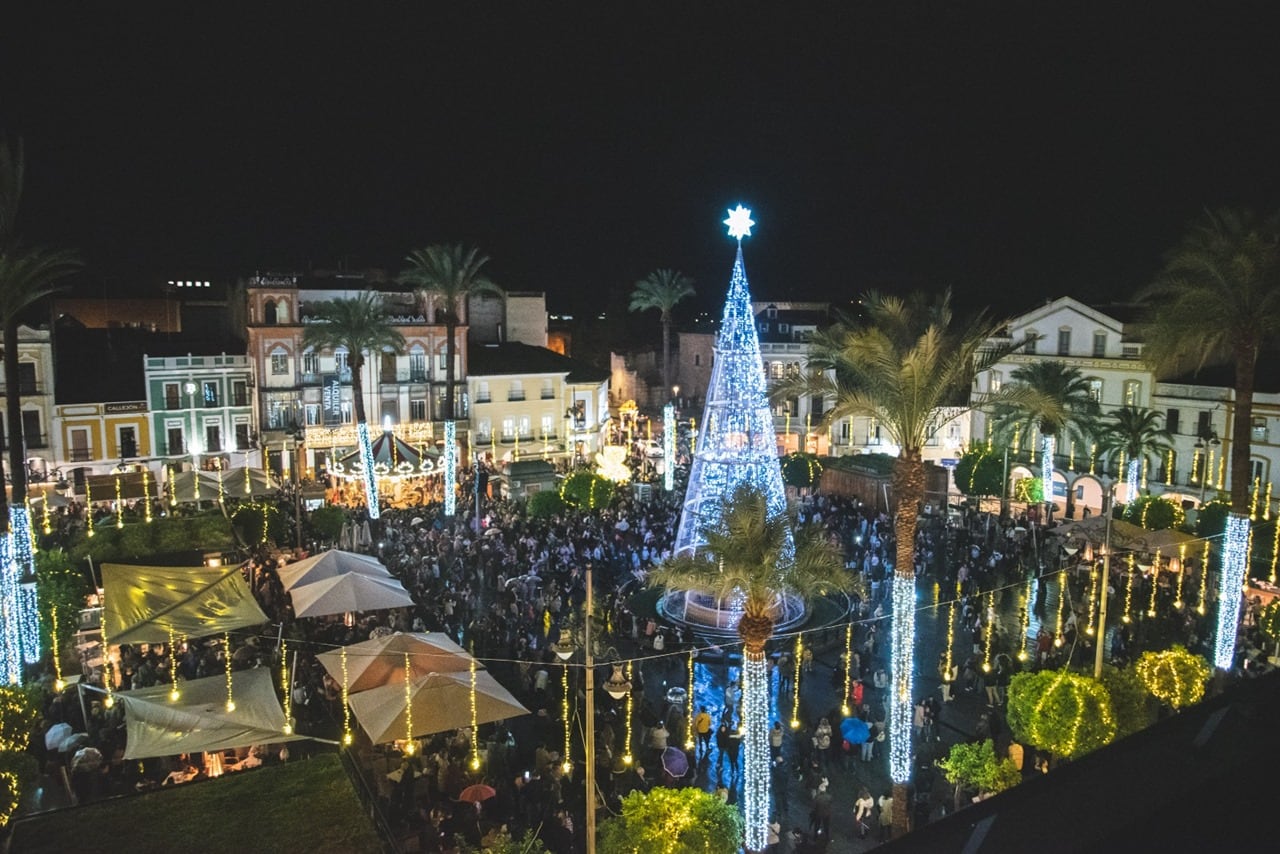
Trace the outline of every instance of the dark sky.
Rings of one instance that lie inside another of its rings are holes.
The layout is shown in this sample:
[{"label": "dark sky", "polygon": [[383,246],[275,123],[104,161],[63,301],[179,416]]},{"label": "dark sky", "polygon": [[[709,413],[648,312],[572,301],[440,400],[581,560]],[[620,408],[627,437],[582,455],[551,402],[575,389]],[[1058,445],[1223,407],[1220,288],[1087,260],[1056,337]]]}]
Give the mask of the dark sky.
[{"label": "dark sky", "polygon": [[553,308],[583,311],[656,267],[676,267],[696,276],[705,303],[717,306],[727,284],[733,249],[719,221],[739,200],[754,210],[758,233],[746,243],[748,270],[756,297],[845,299],[867,288],[954,287],[962,301],[1022,308],[1040,297],[1068,293],[1092,300],[1126,295],[1147,280],[1188,221],[1207,205],[1280,206],[1280,77],[1274,4],[1205,3],[1183,12],[1177,4],[951,3],[893,3],[890,15],[847,4],[697,5],[696,14],[659,4],[437,3],[421,15],[321,17],[302,6],[204,4],[214,11],[124,11],[134,4],[71,4],[29,19],[7,15],[0,37],[0,129],[28,137],[25,230],[36,239],[80,247],[94,275],[118,288],[148,278],[348,265],[398,268],[407,250],[435,242],[466,242],[491,254],[491,273],[504,287],[547,290]]}]

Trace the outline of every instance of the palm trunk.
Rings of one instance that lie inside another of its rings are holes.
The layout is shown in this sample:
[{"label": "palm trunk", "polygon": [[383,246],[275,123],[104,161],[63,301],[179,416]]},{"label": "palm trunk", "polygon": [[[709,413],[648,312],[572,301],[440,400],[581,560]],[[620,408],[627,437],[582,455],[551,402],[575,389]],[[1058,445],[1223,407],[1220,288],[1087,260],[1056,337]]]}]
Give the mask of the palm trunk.
[{"label": "palm trunk", "polygon": [[889,719],[890,775],[894,785],[893,831],[896,837],[909,831],[909,806],[907,802],[907,788],[912,772],[913,677],[915,624],[914,542],[920,505],[924,498],[924,466],[919,448],[904,447],[892,470],[893,507],[896,553],[892,593],[891,653],[891,695],[889,699]]},{"label": "palm trunk", "polygon": [[354,414],[356,421],[357,441],[359,448],[369,515],[371,519],[378,519],[380,515],[379,497],[366,412],[363,397],[363,385],[362,372],[364,364],[363,352],[357,351],[351,355],[353,403]]},{"label": "palm trunk", "polygon": [[770,810],[770,780],[768,730],[769,690],[764,644],[772,634],[772,620],[746,612],[740,620],[739,633],[743,640],[743,693],[742,697],[743,761],[743,802],[745,835],[744,846],[747,852],[763,852],[767,845]]},{"label": "palm trunk", "polygon": [[1051,433],[1046,433],[1042,428],[1041,433],[1041,476],[1043,483],[1043,495],[1046,512],[1046,522],[1051,522],[1054,507],[1053,488],[1054,458],[1056,447],[1056,436]]},{"label": "palm trunk", "polygon": [[7,389],[6,402],[6,417],[9,427],[9,463],[12,487],[12,507],[24,507],[27,491],[27,472],[25,460],[25,442],[22,417],[19,368],[18,337],[18,325],[15,319],[5,323],[3,331],[4,351],[4,376]]},{"label": "palm trunk", "polygon": [[21,659],[29,664],[37,662],[40,656],[38,630],[30,630],[38,621],[35,583],[34,544],[27,504],[27,473],[22,415],[18,349],[18,322],[11,318],[4,323],[4,373],[7,390],[6,401],[7,417],[10,427],[10,443],[9,452],[12,488],[8,510],[12,560],[13,606],[5,617],[6,622],[15,622],[21,649]]},{"label": "palm trunk", "polygon": [[663,372],[664,390],[660,399],[666,400],[671,393],[672,386],[671,367],[670,329],[671,323],[670,318],[665,311],[662,321],[663,345]]},{"label": "palm trunk", "polygon": [[451,309],[446,324],[446,380],[444,420],[450,421],[455,420],[455,406],[454,365],[456,348],[455,341],[456,329],[457,325]]},{"label": "palm trunk", "polygon": [[1219,594],[1217,628],[1215,639],[1215,664],[1219,669],[1229,670],[1234,662],[1242,596],[1241,590],[1248,571],[1250,528],[1250,461],[1253,397],[1255,385],[1256,347],[1250,340],[1238,343],[1234,356],[1236,378],[1234,414],[1231,435],[1231,510],[1228,516],[1223,542]]}]

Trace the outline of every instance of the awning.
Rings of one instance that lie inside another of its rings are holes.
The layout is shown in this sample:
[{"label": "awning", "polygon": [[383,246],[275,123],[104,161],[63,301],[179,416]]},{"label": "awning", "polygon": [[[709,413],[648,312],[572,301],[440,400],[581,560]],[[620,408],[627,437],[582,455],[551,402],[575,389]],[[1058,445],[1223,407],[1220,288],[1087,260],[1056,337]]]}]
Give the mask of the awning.
[{"label": "awning", "polygon": [[346,653],[348,691],[353,694],[385,685],[404,685],[406,654],[409,658],[410,678],[415,679],[434,672],[454,672],[469,671],[473,659],[465,650],[443,633],[396,633],[391,634],[319,654],[317,658],[335,680],[341,685],[342,675],[343,648]]},{"label": "awning", "polygon": [[167,684],[113,694],[124,707],[127,732],[126,760],[187,753],[210,752],[261,744],[298,740],[303,736],[284,734],[285,718],[273,685],[274,673],[268,668],[234,671],[231,683],[235,711],[227,711],[227,683],[225,674],[178,683],[180,694],[178,701],[169,700],[171,686]]},{"label": "awning", "polygon": [[268,618],[258,605],[239,567],[156,567],[103,564],[101,568],[105,594],[103,618],[108,642],[113,643],[167,642],[170,636],[196,638],[266,623]]},{"label": "awning", "polygon": [[[469,726],[473,723],[487,723],[527,714],[527,710],[485,670],[475,672],[476,684],[474,714],[471,710],[471,672],[433,673],[412,681],[409,686],[409,700],[412,710],[413,736],[417,737]],[[406,704],[406,685],[391,684],[350,695],[348,700],[352,711],[375,745],[407,737]]]},{"label": "awning", "polygon": [[297,587],[289,590],[296,618],[313,617],[354,612],[364,612],[414,606],[414,601],[397,579],[371,576],[358,573],[348,573]]},{"label": "awning", "polygon": [[322,553],[286,565],[278,569],[277,573],[285,590],[290,590],[294,588],[352,572],[377,577],[391,579],[390,572],[377,558],[363,554],[335,549],[331,549]]}]

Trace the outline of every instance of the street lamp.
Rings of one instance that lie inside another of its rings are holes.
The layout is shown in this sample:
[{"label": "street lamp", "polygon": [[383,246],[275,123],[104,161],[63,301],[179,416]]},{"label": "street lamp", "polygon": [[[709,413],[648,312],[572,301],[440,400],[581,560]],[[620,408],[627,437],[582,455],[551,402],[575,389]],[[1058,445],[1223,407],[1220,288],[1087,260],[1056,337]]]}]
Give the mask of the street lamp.
[{"label": "street lamp", "polygon": [[1202,454],[1208,449],[1212,454],[1212,449],[1217,448],[1221,443],[1216,433],[1210,433],[1206,442],[1206,437],[1202,436],[1198,438],[1194,446],[1196,450],[1202,452],[1200,477],[1201,485],[1199,504],[1203,508],[1207,484],[1212,475],[1209,471],[1209,456]]}]

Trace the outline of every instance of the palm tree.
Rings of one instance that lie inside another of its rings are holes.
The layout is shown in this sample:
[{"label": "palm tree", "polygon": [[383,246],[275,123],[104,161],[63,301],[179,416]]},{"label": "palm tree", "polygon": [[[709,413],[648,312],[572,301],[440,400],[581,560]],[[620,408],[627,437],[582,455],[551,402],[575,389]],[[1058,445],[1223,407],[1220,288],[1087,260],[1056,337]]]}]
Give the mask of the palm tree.
[{"label": "palm tree", "polygon": [[1007,442],[1014,430],[1027,437],[1035,428],[1040,433],[1041,471],[1046,507],[1050,515],[1054,506],[1052,488],[1055,451],[1059,435],[1066,440],[1085,442],[1089,440],[1099,413],[1099,404],[1092,396],[1089,384],[1078,368],[1071,367],[1060,361],[1033,361],[1011,371],[1011,384],[1015,385],[1021,398],[1020,403],[999,406],[994,411],[998,431]]},{"label": "palm tree", "polygon": [[402,352],[405,344],[404,336],[390,325],[381,296],[375,292],[365,292],[352,299],[338,299],[320,304],[315,311],[315,323],[305,328],[302,345],[320,350],[346,349],[351,373],[355,420],[370,518],[379,518],[380,511],[363,394],[362,368],[365,362],[365,353]]},{"label": "palm tree", "polygon": [[703,531],[707,543],[697,552],[673,557],[650,573],[646,583],[654,587],[706,590],[719,601],[737,597],[743,607],[737,630],[743,644],[744,805],[748,823],[746,830],[747,851],[764,849],[769,811],[768,734],[768,691],[765,647],[774,630],[776,610],[782,593],[809,600],[829,592],[853,590],[857,579],[844,569],[841,550],[817,528],[805,528],[792,535],[791,520],[784,514],[769,515],[766,495],[752,484],[742,483],[724,502],[720,526]]},{"label": "palm tree", "polygon": [[1123,454],[1127,462],[1126,481],[1128,502],[1138,498],[1139,478],[1142,463],[1153,455],[1158,459],[1171,449],[1172,435],[1162,424],[1164,417],[1161,413],[1143,407],[1125,406],[1107,413],[1106,421],[1102,424],[1099,437],[1102,449],[1113,454]]},{"label": "palm tree", "polygon": [[[0,489],[0,530],[13,533],[12,547],[6,557],[20,565],[0,567],[0,571],[22,579],[31,579],[34,574],[32,533],[26,507],[27,472],[21,401],[18,330],[21,314],[41,299],[59,289],[59,282],[80,267],[80,262],[72,251],[24,245],[15,236],[15,224],[24,181],[24,161],[21,141],[14,146],[0,139],[0,328],[3,334],[6,399],[6,417],[9,427],[9,460],[12,502],[6,506],[6,499]],[[23,658],[30,664],[39,657],[39,638],[21,638]],[[33,600],[15,603],[21,612],[37,607]],[[3,465],[0,461],[0,480],[3,476]]]},{"label": "palm tree", "polygon": [[669,269],[657,269],[636,283],[631,295],[629,309],[634,312],[659,309],[663,338],[663,351],[662,372],[665,396],[672,388],[670,333],[672,321],[672,311],[677,304],[695,294],[693,279],[680,272]]},{"label": "palm tree", "polygon": [[443,303],[443,317],[446,329],[446,379],[444,420],[451,421],[455,419],[455,388],[456,330],[463,316],[467,298],[473,294],[485,293],[502,294],[502,289],[490,280],[481,270],[490,258],[478,254],[478,249],[455,245],[433,245],[410,252],[405,260],[411,265],[399,274],[397,281],[414,287],[420,299],[433,306],[436,301]]},{"label": "palm tree", "polygon": [[[863,322],[840,322],[813,337],[806,376],[779,385],[774,392],[776,400],[799,394],[819,395],[834,402],[824,417],[828,423],[850,416],[873,417],[901,450],[891,473],[896,554],[892,596],[890,722],[890,767],[895,803],[906,804],[911,771],[912,681],[915,611],[913,564],[917,517],[926,492],[922,448],[946,423],[977,405],[1017,403],[1025,392],[1012,384],[981,399],[966,398],[976,376],[1026,344],[997,337],[1005,325],[981,315],[966,323],[953,319],[949,290],[936,299],[917,294],[905,299],[872,292],[862,297]],[[895,832],[906,832],[908,809],[894,810]]]},{"label": "palm tree", "polygon": [[1234,410],[1231,434],[1230,493],[1231,507],[1224,544],[1216,665],[1230,668],[1234,653],[1239,607],[1238,590],[1246,572],[1250,500],[1252,410],[1258,358],[1263,347],[1280,337],[1280,215],[1261,219],[1250,211],[1222,209],[1205,213],[1171,252],[1161,275],[1138,296],[1147,309],[1142,324],[1143,358],[1157,375],[1168,376],[1209,364],[1226,363],[1234,367]]}]

